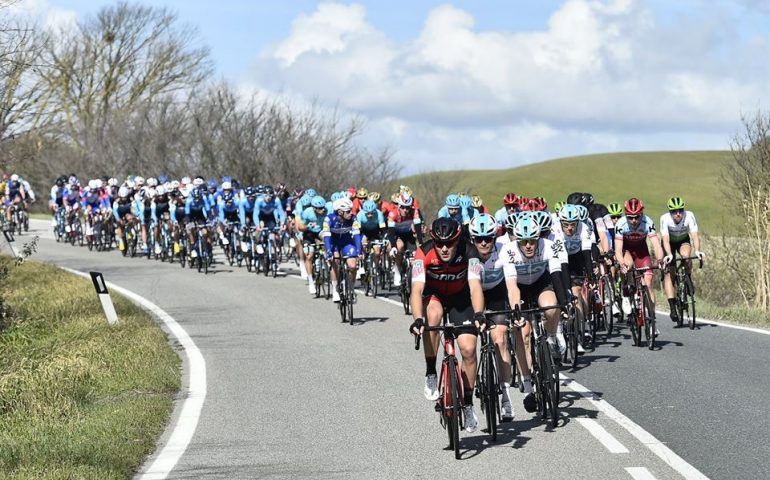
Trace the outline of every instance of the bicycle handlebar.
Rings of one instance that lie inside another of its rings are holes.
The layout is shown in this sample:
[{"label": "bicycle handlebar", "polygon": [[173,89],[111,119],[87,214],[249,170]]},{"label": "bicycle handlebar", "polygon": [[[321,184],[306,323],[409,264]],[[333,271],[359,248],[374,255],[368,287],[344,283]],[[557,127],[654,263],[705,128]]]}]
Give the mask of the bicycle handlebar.
[{"label": "bicycle handlebar", "polygon": [[682,262],[687,260],[691,260],[695,259],[699,260],[699,268],[703,269],[702,268],[703,266],[703,262],[702,258],[701,258],[696,255],[691,255],[693,256],[675,258],[674,260],[675,264],[677,261]]}]

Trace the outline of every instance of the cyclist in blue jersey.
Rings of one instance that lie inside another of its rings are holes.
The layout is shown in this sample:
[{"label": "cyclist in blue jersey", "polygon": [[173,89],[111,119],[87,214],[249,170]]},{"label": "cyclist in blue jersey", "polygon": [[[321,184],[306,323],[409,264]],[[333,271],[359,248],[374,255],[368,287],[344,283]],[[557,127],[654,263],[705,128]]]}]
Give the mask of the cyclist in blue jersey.
[{"label": "cyclist in blue jersey", "polygon": [[[383,214],[378,208],[375,202],[371,200],[367,200],[362,203],[361,210],[357,215],[357,219],[361,227],[362,245],[366,252],[369,242],[378,242],[383,240],[387,226],[385,218]],[[371,253],[375,265],[379,267],[380,263],[381,245],[377,244],[372,247]]]},{"label": "cyclist in blue jersey", "polygon": [[[333,298],[333,302],[340,302],[340,297],[337,289],[338,283],[337,270],[340,266],[340,262],[343,258],[348,269],[352,274],[352,278],[356,278],[357,260],[361,253],[361,244],[360,225],[352,213],[352,201],[345,196],[335,201],[333,207],[334,211],[325,217],[321,236],[325,242],[327,260],[331,260],[331,278]],[[355,303],[355,292],[353,300]]]},{"label": "cyclist in blue jersey", "polygon": [[223,190],[222,196],[218,199],[218,213],[219,223],[217,227],[222,245],[229,245],[229,239],[224,234],[224,227],[226,223],[237,224],[240,222],[240,203],[236,200],[235,195],[231,188],[227,190]]},{"label": "cyclist in blue jersey", "polygon": [[285,215],[280,201],[275,197],[275,193],[271,185],[264,188],[264,195],[256,201],[254,212],[254,223],[258,225],[257,238],[261,238],[260,236],[263,230],[267,231],[270,236],[274,252],[274,258],[278,258],[278,240],[275,234],[276,231],[283,231],[285,220]]},{"label": "cyclist in blue jersey", "polygon": [[143,254],[147,256],[149,252],[148,239],[148,232],[152,227],[152,202],[155,195],[155,190],[152,188],[147,188],[139,191],[135,202],[135,208],[137,212],[140,223]]},{"label": "cyclist in blue jersey", "polygon": [[186,187],[182,189],[176,188],[172,189],[170,196],[171,197],[170,218],[173,229],[174,253],[178,255],[181,251],[181,245],[180,238],[185,226],[185,208],[186,200],[189,194],[189,190]]},{"label": "cyclist in blue jersey", "polygon": [[155,244],[155,254],[157,255],[161,253],[162,247],[159,242],[162,223],[168,224],[170,219],[171,202],[170,200],[169,193],[164,185],[159,185],[155,190],[155,195],[152,202],[151,211],[152,224],[154,228]]},{"label": "cyclist in blue jersey", "polygon": [[461,208],[461,197],[455,194],[451,194],[446,197],[445,204],[439,211],[437,217],[440,218],[451,218],[453,219],[462,225],[466,225],[470,222],[470,218],[465,210]]},{"label": "cyclist in blue jersey", "polygon": [[[466,219],[467,217],[469,223],[472,218],[476,215],[476,211],[473,207],[472,197],[468,195],[460,197],[460,204],[461,212]],[[467,224],[464,224],[465,228],[463,229],[467,231]]]},{"label": "cyclist in blue jersey", "polygon": [[296,241],[295,250],[300,263],[300,275],[303,280],[308,279],[308,272],[306,268],[306,257],[303,242],[303,232],[299,228],[299,222],[304,211],[311,206],[311,201],[316,195],[315,189],[309,189],[305,191],[298,189],[293,194],[301,193],[293,202],[292,209],[292,216],[294,220],[293,226],[293,230]]},{"label": "cyclist in blue jersey", "polygon": [[[316,294],[313,267],[317,247],[321,242],[320,235],[322,231],[324,220],[326,216],[325,201],[322,196],[314,196],[310,201],[310,206],[306,207],[295,220],[298,231],[302,234],[304,260],[303,264],[307,273],[308,285],[308,289],[311,294]],[[297,205],[301,205],[300,201]]]},{"label": "cyclist in blue jersey", "polygon": [[91,180],[89,184],[90,189],[84,201],[86,217],[86,231],[85,233],[87,237],[92,237],[94,233],[93,228],[94,224],[100,220],[101,213],[111,210],[108,197],[102,193],[102,180]]},{"label": "cyclist in blue jersey", "polygon": [[244,191],[244,198],[239,203],[239,220],[242,227],[245,228],[253,225],[254,213],[257,199],[256,190],[254,187],[247,187]]},{"label": "cyclist in blue jersey", "polygon": [[17,205],[20,209],[25,210],[25,206],[27,198],[27,192],[22,182],[17,174],[12,174],[9,180],[6,184],[4,193],[6,210],[6,219],[9,223],[11,219],[11,209],[9,208],[11,204]]},{"label": "cyclist in blue jersey", "polygon": [[[206,222],[212,218],[210,212],[207,208],[206,200],[205,202],[202,189],[194,188],[191,193],[185,204],[185,222],[188,234],[188,245],[192,246],[196,243],[193,234],[193,230],[196,225],[202,229],[203,237],[206,242],[205,248],[211,249]],[[190,248],[190,253],[192,258],[197,258],[197,252],[194,248]]]},{"label": "cyclist in blue jersey", "polygon": [[65,207],[65,224],[68,225],[72,224],[75,218],[79,217],[81,209],[81,186],[76,180],[74,184],[70,184],[67,195],[62,199]]}]

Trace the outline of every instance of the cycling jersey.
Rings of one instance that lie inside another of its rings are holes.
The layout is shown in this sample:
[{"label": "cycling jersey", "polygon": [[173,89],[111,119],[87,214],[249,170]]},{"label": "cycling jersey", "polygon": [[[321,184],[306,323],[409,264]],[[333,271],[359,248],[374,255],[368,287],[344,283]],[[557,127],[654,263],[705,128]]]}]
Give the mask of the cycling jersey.
[{"label": "cycling jersey", "polygon": [[55,184],[51,189],[51,194],[50,201],[51,205],[55,205],[59,207],[63,207],[63,197],[69,193],[65,186],[59,187]]},{"label": "cycling jersey", "polygon": [[[464,240],[459,240],[454,257],[445,263],[440,258],[434,247],[434,242],[431,240],[421,245],[416,251],[412,267],[412,282],[422,282],[426,284],[423,293],[423,297],[434,296],[445,298],[460,294],[469,295],[468,288],[468,267],[470,259],[476,259],[476,263],[480,263],[478,253],[475,246]],[[482,274],[479,269],[477,275]]]},{"label": "cycling jersey", "polygon": [[235,223],[239,221],[239,217],[240,205],[238,201],[234,198],[228,202],[225,202],[221,196],[218,202],[218,208],[219,222],[224,223],[227,221]]},{"label": "cycling jersey", "polygon": [[313,207],[306,207],[301,213],[299,220],[301,223],[307,227],[307,230],[315,234],[320,233],[323,228],[324,220],[326,216],[325,214],[318,215]]},{"label": "cycling jersey", "polygon": [[451,215],[447,206],[443,206],[439,211],[437,215],[438,218],[451,218],[453,219],[462,225],[465,225],[469,223],[471,218],[468,213],[466,209],[458,208],[458,213]]},{"label": "cycling jersey", "polygon": [[669,236],[671,242],[679,243],[689,238],[689,233],[691,232],[698,233],[698,226],[694,214],[689,211],[685,211],[682,219],[678,224],[674,222],[673,218],[670,212],[667,213],[661,216],[660,221],[661,236]]},{"label": "cycling jersey", "polygon": [[265,225],[266,228],[273,228],[277,225],[282,225],[285,221],[285,213],[280,201],[275,197],[268,201],[263,197],[259,197],[256,201],[254,209],[254,220],[255,224],[259,224],[261,220]]},{"label": "cycling jersey", "polygon": [[163,195],[165,196],[155,198],[152,203],[151,210],[151,216],[154,223],[158,222],[160,217],[162,217],[165,213],[169,213],[171,208],[170,201],[167,195]]},{"label": "cycling jersey", "polygon": [[351,215],[351,220],[345,220],[336,213],[332,213],[324,218],[322,230],[320,235],[324,241],[328,256],[335,252],[340,252],[344,258],[353,257],[360,255],[361,249],[361,243],[360,226],[356,218]]},{"label": "cycling jersey", "polygon": [[113,202],[113,216],[117,222],[128,214],[132,212],[132,201],[128,198],[119,198]]},{"label": "cycling jersey", "polygon": [[6,183],[5,190],[5,195],[6,199],[11,201],[22,197],[22,193],[24,190],[23,185],[18,181],[10,181]]},{"label": "cycling jersey", "polygon": [[502,244],[496,242],[488,260],[480,262],[480,267],[470,269],[468,275],[468,279],[480,280],[484,291],[492,290],[494,288],[503,283],[505,277],[503,267],[505,263],[504,259],[500,255]]},{"label": "cycling jersey", "polygon": [[505,260],[504,269],[505,278],[515,278],[518,284],[529,285],[533,284],[542,276],[547,273],[561,272],[562,261],[561,256],[564,246],[560,240],[552,241],[546,238],[539,238],[534,256],[530,258],[525,257],[520,248],[518,242],[514,241],[504,245],[500,255]]},{"label": "cycling jersey", "polygon": [[357,219],[360,223],[362,232],[368,237],[372,234],[379,235],[380,230],[385,229],[386,225],[385,219],[383,215],[379,210],[375,210],[371,218],[367,217],[366,212],[360,211],[357,215]]},{"label": "cycling jersey", "polygon": [[615,238],[623,240],[624,250],[634,247],[640,248],[642,247],[647,248],[646,241],[647,238],[656,236],[656,232],[653,221],[646,215],[644,215],[636,228],[632,228],[625,216],[621,217],[615,225]]},{"label": "cycling jersey", "polygon": [[203,198],[196,201],[192,196],[187,199],[185,206],[185,222],[189,224],[191,220],[197,222],[205,222],[209,216],[209,210],[207,208],[207,204]]},{"label": "cycling jersey", "polygon": [[97,212],[102,209],[109,209],[108,201],[100,196],[99,192],[95,191],[91,191],[86,197],[85,201],[85,205],[87,212],[92,213]]}]

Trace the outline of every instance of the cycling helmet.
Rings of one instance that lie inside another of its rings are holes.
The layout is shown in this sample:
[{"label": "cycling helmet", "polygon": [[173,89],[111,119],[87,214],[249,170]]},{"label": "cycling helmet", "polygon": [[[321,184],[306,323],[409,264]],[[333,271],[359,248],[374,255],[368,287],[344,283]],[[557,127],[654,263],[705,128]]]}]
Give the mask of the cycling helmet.
[{"label": "cycling helmet", "polygon": [[356,197],[363,200],[367,198],[369,194],[368,190],[364,187],[360,187],[356,192]]},{"label": "cycling helmet", "polygon": [[445,201],[445,205],[450,208],[459,208],[460,206],[460,197],[455,194],[451,194],[447,196]]},{"label": "cycling helmet", "polygon": [[232,183],[228,181],[226,181],[222,183],[222,190],[231,190],[232,188]]},{"label": "cycling helmet", "polygon": [[475,194],[471,196],[472,204],[473,208],[481,208],[483,204],[482,200],[479,196]]},{"label": "cycling helmet", "polygon": [[554,211],[558,214],[565,204],[565,202],[561,201],[557,201],[554,206]]},{"label": "cycling helmet", "polygon": [[381,196],[379,192],[370,192],[368,199],[376,203],[380,201],[381,200]]},{"label": "cycling helmet", "polygon": [[625,202],[624,207],[624,211],[626,215],[639,215],[643,212],[644,208],[642,201],[635,197],[632,197]]},{"label": "cycling helmet", "polygon": [[569,194],[567,198],[566,203],[569,204],[576,205],[581,203],[583,199],[583,194],[579,192],[574,192],[570,194]]},{"label": "cycling helmet", "polygon": [[532,213],[521,216],[513,228],[513,234],[517,240],[522,240],[539,239],[541,232],[541,227],[536,221]]},{"label": "cycling helmet", "polygon": [[231,191],[226,191],[222,193],[222,198],[225,203],[232,202],[235,197],[235,196],[234,192],[230,190]]},{"label": "cycling helmet", "polygon": [[286,186],[284,182],[279,182],[275,185],[274,189],[275,187],[276,192],[281,193],[285,191],[286,190]]},{"label": "cycling helmet", "polygon": [[200,189],[198,188],[194,188],[191,193],[192,197],[194,200],[198,200],[201,199],[202,195],[202,193]]},{"label": "cycling helmet", "polygon": [[162,196],[166,194],[167,192],[166,188],[162,185],[161,185],[156,188],[156,195],[158,196]]},{"label": "cycling helmet", "polygon": [[232,177],[230,176],[223,176],[221,179],[221,183],[230,182],[232,182]]},{"label": "cycling helmet", "polygon": [[129,193],[129,189],[127,187],[123,186],[121,187],[120,187],[118,191],[118,195],[120,198],[124,198],[128,197]]},{"label": "cycling helmet", "polygon": [[520,197],[519,200],[519,210],[523,212],[526,212],[531,211],[532,204],[530,203],[530,199],[526,197]]},{"label": "cycling helmet", "polygon": [[537,211],[532,213],[533,217],[540,227],[542,232],[550,232],[552,228],[552,216],[548,212],[542,211]]},{"label": "cycling helmet", "polygon": [[430,236],[434,241],[445,242],[451,242],[456,240],[460,237],[462,230],[460,224],[455,220],[450,218],[442,217],[443,218],[438,218],[433,221],[430,228]]},{"label": "cycling helmet", "polygon": [[604,205],[595,203],[588,207],[589,217],[594,220],[598,219],[602,219],[609,214],[607,207]]},{"label": "cycling helmet", "polygon": [[209,180],[207,183],[207,187],[208,189],[217,188],[217,182],[214,180]]},{"label": "cycling helmet", "polygon": [[268,185],[267,185],[264,190],[264,195],[270,197],[275,196],[275,191],[272,186]]},{"label": "cycling helmet", "polygon": [[411,196],[413,195],[413,193],[410,187],[403,185],[401,185],[399,191],[401,192],[399,193],[404,193]]},{"label": "cycling helmet", "polygon": [[158,185],[158,181],[157,179],[153,177],[149,177],[146,181],[146,185],[149,187],[155,187]]},{"label": "cycling helmet", "polygon": [[255,187],[247,187],[244,191],[245,195],[249,197],[254,196],[256,196],[256,192],[254,188]]},{"label": "cycling helmet", "polygon": [[74,175],[70,175],[68,179],[68,183],[71,185],[76,185],[78,184],[78,180],[76,176]]},{"label": "cycling helmet", "polygon": [[351,200],[344,196],[341,198],[336,199],[338,200],[333,201],[333,209],[335,212],[340,211],[351,211],[353,207]]},{"label": "cycling helmet", "polygon": [[469,225],[469,232],[472,237],[481,236],[495,236],[497,229],[497,222],[490,214],[479,214],[472,219]]},{"label": "cycling helmet", "polygon": [[588,210],[585,206],[581,205],[576,205],[576,207],[578,211],[579,219],[580,221],[584,221],[588,219],[589,218],[589,214]]},{"label": "cycling helmet", "polygon": [[667,206],[670,211],[674,210],[683,209],[685,208],[685,203],[683,199],[681,197],[675,196],[668,199]]},{"label": "cycling helmet", "polygon": [[10,177],[11,182],[15,182],[19,181],[19,175],[17,174],[12,174]]},{"label": "cycling helmet", "polygon": [[590,193],[583,193],[582,195],[581,202],[580,202],[583,206],[587,207],[593,204],[594,204],[594,198],[592,194]]},{"label": "cycling helmet", "polygon": [[265,189],[264,185],[260,184],[258,184],[255,188],[256,193],[259,195],[263,194]]},{"label": "cycling helmet", "polygon": [[140,176],[136,176],[134,179],[134,181],[137,187],[141,187],[145,185],[145,180],[144,178]]},{"label": "cycling helmet", "polygon": [[543,197],[538,196],[532,198],[529,203],[530,205],[530,210],[535,211],[545,211],[548,207],[547,203]]},{"label": "cycling helmet", "polygon": [[60,177],[59,177],[55,180],[55,184],[59,187],[63,187],[64,183],[64,180]]},{"label": "cycling helmet", "polygon": [[611,204],[607,205],[608,212],[610,216],[622,216],[624,212],[623,211],[623,207],[618,203],[609,203]]},{"label": "cycling helmet", "polygon": [[164,184],[170,181],[169,177],[166,175],[160,175],[158,178],[159,183]]},{"label": "cycling helmet", "polygon": [[373,213],[377,211],[377,206],[375,202],[371,200],[368,200],[363,203],[362,207],[362,211],[366,213]]},{"label": "cycling helmet", "polygon": [[411,207],[414,205],[414,201],[412,196],[407,194],[403,191],[399,196],[398,205],[402,207]]},{"label": "cycling helmet", "polygon": [[[95,182],[95,180],[91,179],[93,180],[89,180],[88,184],[88,188],[92,190],[95,189],[96,189]],[[11,181],[13,181],[12,179]]]},{"label": "cycling helmet", "polygon": [[324,198],[320,196],[317,195],[311,198],[310,205],[314,208],[325,208],[326,204],[326,202]]},{"label": "cycling helmet", "polygon": [[333,203],[334,202],[337,200],[338,200],[344,196],[342,193],[338,192],[333,192],[331,195],[330,199]]},{"label": "cycling helmet", "polygon": [[472,200],[469,196],[465,195],[467,196],[460,197],[460,205],[461,207],[466,209],[471,207],[472,205]]},{"label": "cycling helmet", "polygon": [[519,200],[518,196],[514,193],[513,192],[509,192],[504,196],[503,201],[503,202],[506,207],[509,206],[513,206],[518,204]]},{"label": "cycling helmet", "polygon": [[303,193],[307,196],[312,198],[312,197],[316,197],[317,193],[314,189],[310,188]]},{"label": "cycling helmet", "polygon": [[517,222],[521,214],[521,212],[510,213],[505,219],[504,222],[504,227],[508,233],[513,234],[514,229]]},{"label": "cycling helmet", "polygon": [[391,202],[395,204],[397,204],[399,199],[400,194],[398,193],[393,193],[391,196]]},{"label": "cycling helmet", "polygon": [[572,204],[567,204],[563,206],[559,212],[559,217],[561,221],[568,222],[578,222],[580,219],[580,214],[578,209],[576,205]]}]

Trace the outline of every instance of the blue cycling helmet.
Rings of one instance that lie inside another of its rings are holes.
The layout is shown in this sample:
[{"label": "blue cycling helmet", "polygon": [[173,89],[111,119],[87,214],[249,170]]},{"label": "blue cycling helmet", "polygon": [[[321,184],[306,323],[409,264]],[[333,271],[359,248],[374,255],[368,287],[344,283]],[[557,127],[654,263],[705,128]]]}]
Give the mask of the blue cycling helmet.
[{"label": "blue cycling helmet", "polygon": [[572,204],[567,204],[562,207],[559,213],[559,217],[561,221],[568,222],[576,222],[580,220],[580,216],[579,211],[576,205]]},{"label": "blue cycling helmet", "polygon": [[197,200],[201,199],[202,195],[202,193],[200,189],[196,188],[194,189],[193,189],[191,194],[193,199],[196,200]]},{"label": "blue cycling helmet", "polygon": [[310,200],[310,205],[314,208],[325,208],[326,206],[326,202],[324,198],[320,196],[316,195]]},{"label": "blue cycling helmet", "polygon": [[471,197],[466,195],[467,196],[460,197],[460,206],[467,209],[472,207],[472,199]]},{"label": "blue cycling helmet", "polygon": [[168,182],[169,181],[169,177],[166,175],[161,175],[158,177],[158,181],[160,184],[164,184]]},{"label": "blue cycling helmet", "polygon": [[583,205],[576,205],[575,207],[577,208],[579,220],[584,221],[588,219],[589,215],[588,209]]},{"label": "blue cycling helmet", "polygon": [[214,180],[209,180],[207,184],[208,188],[216,188],[218,185],[216,181]]},{"label": "blue cycling helmet", "polygon": [[540,225],[536,221],[533,215],[529,211],[527,214],[520,217],[514,226],[513,233],[517,240],[524,240],[539,239],[541,231]]},{"label": "blue cycling helmet", "polygon": [[246,197],[247,196],[255,196],[256,194],[256,190],[253,188],[255,187],[247,187],[245,190]]},{"label": "blue cycling helmet", "polygon": [[223,193],[222,197],[223,201],[227,203],[233,201],[234,197],[235,199],[235,195],[232,190],[228,190]]},{"label": "blue cycling helmet", "polygon": [[371,213],[376,212],[377,208],[377,206],[375,202],[371,200],[368,200],[364,202],[362,206],[362,210],[366,213]]},{"label": "blue cycling helmet", "polygon": [[223,176],[221,179],[221,181],[222,183],[227,182],[232,182],[232,178],[229,176]]},{"label": "blue cycling helmet", "polygon": [[494,217],[488,214],[480,214],[472,219],[469,226],[469,232],[472,237],[488,237],[496,235],[498,225]]},{"label": "blue cycling helmet", "polygon": [[305,195],[311,198],[317,196],[317,192],[314,189],[310,188],[306,190],[305,189],[304,195]]},{"label": "blue cycling helmet", "polygon": [[335,192],[331,194],[331,196],[330,200],[333,202],[341,198],[342,198],[343,194],[340,192]]},{"label": "blue cycling helmet", "polygon": [[445,205],[450,208],[454,207],[459,208],[460,206],[460,197],[455,194],[451,194],[446,197]]}]

